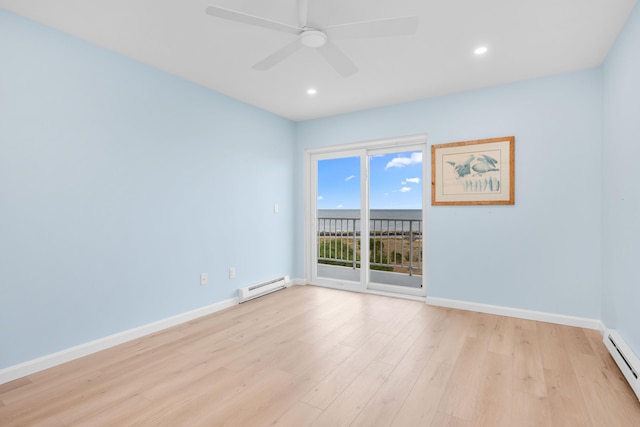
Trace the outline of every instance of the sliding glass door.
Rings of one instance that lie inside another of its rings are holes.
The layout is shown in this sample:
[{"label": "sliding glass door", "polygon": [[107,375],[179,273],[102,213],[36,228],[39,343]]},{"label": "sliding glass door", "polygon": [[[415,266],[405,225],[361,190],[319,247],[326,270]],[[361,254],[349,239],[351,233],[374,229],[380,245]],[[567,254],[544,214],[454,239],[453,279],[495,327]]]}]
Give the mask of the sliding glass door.
[{"label": "sliding glass door", "polygon": [[414,144],[384,146],[379,143],[365,146],[307,153],[308,208],[307,213],[307,276],[312,283],[356,291],[369,291],[411,295],[418,297],[426,295],[424,277],[423,203],[425,190],[423,184],[423,155],[427,144],[410,141]]},{"label": "sliding glass door", "polygon": [[376,150],[368,150],[369,174],[368,198],[369,202],[369,267],[368,288],[387,291],[421,295],[423,263],[422,209],[423,203],[423,177],[422,150],[399,151],[395,148]]},{"label": "sliding glass door", "polygon": [[361,173],[360,156],[324,158],[317,159],[316,230],[316,239],[317,255],[315,259],[318,278],[338,281],[361,282],[361,276],[359,248],[361,227]]}]

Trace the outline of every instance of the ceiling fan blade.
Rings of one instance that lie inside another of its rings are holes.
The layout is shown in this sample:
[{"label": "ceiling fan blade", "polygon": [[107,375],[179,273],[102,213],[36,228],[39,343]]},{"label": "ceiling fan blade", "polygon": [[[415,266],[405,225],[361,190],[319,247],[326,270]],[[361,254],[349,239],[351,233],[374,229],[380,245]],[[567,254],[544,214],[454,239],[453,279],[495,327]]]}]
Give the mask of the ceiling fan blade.
[{"label": "ceiling fan blade", "polygon": [[413,35],[417,31],[418,23],[418,16],[408,16],[406,17],[400,17],[355,23],[336,25],[327,27],[325,31],[328,37],[332,39],[344,39],[393,36],[406,35]]},{"label": "ceiling fan blade", "polygon": [[288,57],[301,48],[302,46],[299,39],[296,39],[295,41],[285,46],[271,55],[265,58],[259,62],[255,64],[252,68],[256,70],[263,71],[268,70]]},{"label": "ceiling fan blade", "polygon": [[304,28],[307,26],[308,6],[308,0],[298,0],[297,2],[298,20],[299,27]]},{"label": "ceiling fan blade", "polygon": [[325,45],[317,49],[319,52],[338,73],[344,77],[348,77],[356,73],[358,70],[355,64],[341,51],[332,43],[329,40]]},{"label": "ceiling fan blade", "polygon": [[211,16],[256,26],[297,35],[301,33],[301,28],[295,27],[287,24],[281,23],[258,17],[240,12],[227,9],[216,6],[208,6],[206,9],[206,13]]}]

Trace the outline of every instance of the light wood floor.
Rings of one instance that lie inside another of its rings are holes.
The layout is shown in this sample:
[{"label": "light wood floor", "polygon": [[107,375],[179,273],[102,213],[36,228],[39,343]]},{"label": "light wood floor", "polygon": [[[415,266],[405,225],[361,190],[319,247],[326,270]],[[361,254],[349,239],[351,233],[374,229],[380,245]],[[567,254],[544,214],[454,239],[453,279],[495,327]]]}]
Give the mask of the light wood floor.
[{"label": "light wood floor", "polygon": [[296,286],[150,336],[0,386],[0,425],[53,426],[118,426],[122,425],[215,426],[410,426],[640,426],[640,405],[601,342],[600,332],[563,326],[429,306],[419,302],[317,288]]}]

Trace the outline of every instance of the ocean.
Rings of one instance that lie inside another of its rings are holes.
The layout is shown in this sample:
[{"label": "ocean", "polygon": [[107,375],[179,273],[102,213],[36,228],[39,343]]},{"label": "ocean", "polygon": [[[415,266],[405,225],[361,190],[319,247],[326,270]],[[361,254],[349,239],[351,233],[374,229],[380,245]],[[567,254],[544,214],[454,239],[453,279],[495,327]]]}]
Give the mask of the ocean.
[{"label": "ocean", "polygon": [[[387,209],[375,209],[370,211],[370,227],[372,231],[407,231],[411,230],[416,231],[422,231],[421,210]],[[340,231],[347,232],[360,231],[360,210],[356,209],[318,209],[318,232],[333,232]]]},{"label": "ocean", "polygon": [[[421,209],[415,209],[410,210],[400,209],[375,209],[370,211],[370,219],[388,219],[411,220],[421,220]],[[360,210],[356,209],[318,209],[318,218],[360,218]]]}]

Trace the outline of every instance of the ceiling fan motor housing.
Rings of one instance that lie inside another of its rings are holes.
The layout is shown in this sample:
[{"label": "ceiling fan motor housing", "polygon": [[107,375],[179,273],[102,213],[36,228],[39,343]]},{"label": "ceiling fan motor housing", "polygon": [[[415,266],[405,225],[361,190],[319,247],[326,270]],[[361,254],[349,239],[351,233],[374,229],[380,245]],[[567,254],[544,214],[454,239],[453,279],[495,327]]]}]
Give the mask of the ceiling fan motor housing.
[{"label": "ceiling fan motor housing", "polygon": [[307,30],[303,30],[300,34],[300,41],[303,45],[308,47],[317,48],[321,47],[325,45],[327,41],[327,37],[325,33],[319,30],[313,29],[309,29]]}]

